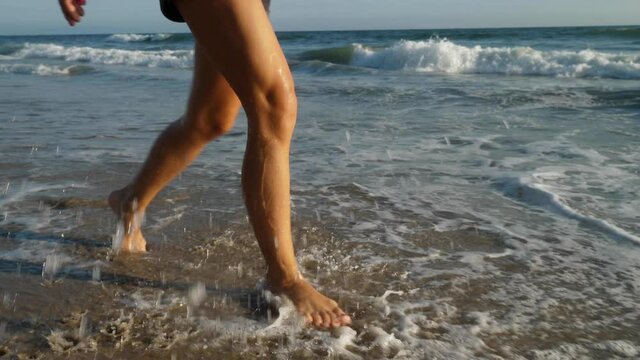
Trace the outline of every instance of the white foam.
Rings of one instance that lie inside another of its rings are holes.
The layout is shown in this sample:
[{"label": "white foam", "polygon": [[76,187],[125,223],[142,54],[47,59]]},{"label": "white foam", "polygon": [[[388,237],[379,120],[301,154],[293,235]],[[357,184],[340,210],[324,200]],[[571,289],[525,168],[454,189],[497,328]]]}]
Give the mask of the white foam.
[{"label": "white foam", "polygon": [[165,50],[151,51],[95,48],[91,47],[65,46],[48,43],[28,43],[13,55],[17,58],[34,58],[61,59],[70,62],[85,62],[97,64],[116,65],[143,66],[150,67],[187,68],[191,68],[193,63],[193,51],[189,50]]},{"label": "white foam", "polygon": [[162,41],[167,39],[171,37],[171,34],[162,33],[154,34],[143,34],[127,33],[122,34],[114,34],[108,37],[108,40],[127,42],[137,42],[158,41]]},{"label": "white foam", "polygon": [[376,348],[380,350],[381,353],[388,357],[401,350],[404,346],[401,340],[397,339],[394,334],[387,333],[384,329],[379,327],[373,326],[368,330],[376,337],[372,345],[372,348]]},{"label": "white foam", "polygon": [[609,351],[619,356],[624,357],[631,358],[640,355],[640,346],[637,346],[628,341],[622,340],[612,340],[592,345],[596,349]]},{"label": "white foam", "polygon": [[640,237],[625,230],[603,219],[598,218],[594,216],[583,214],[570,206],[566,202],[561,196],[554,192],[550,186],[544,184],[536,183],[534,178],[528,177],[513,179],[506,179],[503,183],[505,192],[509,195],[517,198],[527,203],[545,208],[574,220],[580,221],[595,227],[614,238],[634,242],[640,245]]},{"label": "white foam", "polygon": [[630,79],[640,79],[640,55],[636,54],[598,52],[593,50],[569,51],[542,51],[527,47],[486,47],[478,46],[468,47],[456,44],[445,39],[431,39],[427,41],[401,41],[389,47],[378,50],[359,44],[355,44],[351,65],[393,70],[408,70],[421,72],[454,74],[463,73],[485,73],[515,75],[537,75],[567,77],[596,77]]},{"label": "white foam", "polygon": [[331,339],[329,344],[330,354],[335,355],[337,357],[349,359],[358,360],[363,358],[348,350],[348,347],[362,349],[354,343],[358,335],[356,331],[352,328],[343,326],[335,330],[336,335],[338,335],[338,339]]},{"label": "white foam", "polygon": [[41,64],[37,65],[27,64],[0,64],[0,73],[21,74],[27,74],[43,76],[67,76],[77,74],[83,72],[84,69],[90,69],[87,67],[82,67],[77,65],[65,66],[47,65]]}]

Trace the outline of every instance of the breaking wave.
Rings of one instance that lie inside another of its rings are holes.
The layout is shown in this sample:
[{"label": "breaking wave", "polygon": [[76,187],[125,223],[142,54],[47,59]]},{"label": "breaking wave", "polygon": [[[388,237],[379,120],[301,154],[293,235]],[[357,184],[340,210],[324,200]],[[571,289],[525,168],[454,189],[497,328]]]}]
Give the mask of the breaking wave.
[{"label": "breaking wave", "polygon": [[584,214],[580,211],[571,207],[559,194],[555,193],[551,187],[542,184],[536,183],[529,178],[508,178],[500,180],[497,184],[507,197],[535,206],[545,209],[551,212],[593,227],[615,239],[619,240],[626,241],[640,245],[640,237],[604,219],[599,218],[592,215]]},{"label": "breaking wave", "polygon": [[124,34],[114,34],[109,36],[108,40],[114,41],[127,42],[152,42],[172,40],[176,36],[173,34],[162,33],[152,34],[144,34],[126,33]]},{"label": "breaking wave", "polygon": [[476,46],[470,47],[459,45],[445,39],[432,39],[425,41],[400,41],[389,47],[379,48],[370,47],[360,44],[355,44],[349,47],[315,50],[303,53],[299,58],[304,61],[320,61],[386,70],[397,70],[446,74],[490,74],[593,78],[640,79],[640,54],[608,53],[593,50],[571,51],[543,51],[528,47],[488,47]]},{"label": "breaking wave", "polygon": [[88,47],[81,47],[73,46],[67,47],[55,44],[31,44],[29,43],[13,54],[13,58],[35,58],[58,59],[69,61],[84,62],[98,64],[156,67],[179,68],[191,68],[193,64],[193,51],[189,50],[162,50],[154,51],[136,50],[108,49]]},{"label": "breaking wave", "polygon": [[25,64],[0,64],[0,73],[23,74],[45,76],[69,76],[85,74],[93,71],[94,69],[89,66],[78,65],[64,66],[56,66],[40,64],[39,65]]}]

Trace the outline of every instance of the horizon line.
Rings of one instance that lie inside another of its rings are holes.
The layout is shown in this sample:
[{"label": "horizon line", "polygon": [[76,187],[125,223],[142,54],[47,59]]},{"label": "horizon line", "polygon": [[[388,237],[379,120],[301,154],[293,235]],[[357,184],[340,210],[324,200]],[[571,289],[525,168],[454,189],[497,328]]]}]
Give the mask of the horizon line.
[{"label": "horizon line", "polygon": [[[444,30],[491,30],[514,29],[543,29],[566,28],[595,28],[618,27],[636,27],[640,28],[640,24],[625,24],[623,25],[558,25],[536,26],[513,26],[493,27],[489,26],[483,27],[454,27],[432,28],[405,28],[385,29],[381,28],[377,29],[373,28],[367,29],[338,29],[308,30],[275,30],[276,33],[314,32],[355,32],[378,31],[423,31],[427,30],[431,31]],[[163,31],[149,32],[145,31],[143,32],[115,32],[111,33],[99,32],[56,34],[16,34],[10,35],[0,34],[0,37],[25,36],[79,36],[102,35],[108,35],[129,33],[136,34],[155,34],[159,33],[176,34],[189,34],[192,32],[161,32]]]}]

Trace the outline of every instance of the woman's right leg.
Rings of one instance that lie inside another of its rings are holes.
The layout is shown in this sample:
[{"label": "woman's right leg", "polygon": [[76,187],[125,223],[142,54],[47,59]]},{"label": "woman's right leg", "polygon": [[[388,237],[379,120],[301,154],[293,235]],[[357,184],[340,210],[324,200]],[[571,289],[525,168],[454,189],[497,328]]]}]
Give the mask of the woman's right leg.
[{"label": "woman's right leg", "polygon": [[349,324],[351,320],[338,306],[336,302],[322,295],[300,276],[291,240],[289,159],[290,143],[296,119],[297,106],[293,82],[288,65],[264,8],[260,0],[174,0],[198,42],[215,65],[227,80],[240,99],[248,117],[248,136],[242,175],[243,188],[249,217],[261,250],[267,264],[267,279],[272,290],[288,296],[302,315],[311,323],[318,327],[332,327]]}]

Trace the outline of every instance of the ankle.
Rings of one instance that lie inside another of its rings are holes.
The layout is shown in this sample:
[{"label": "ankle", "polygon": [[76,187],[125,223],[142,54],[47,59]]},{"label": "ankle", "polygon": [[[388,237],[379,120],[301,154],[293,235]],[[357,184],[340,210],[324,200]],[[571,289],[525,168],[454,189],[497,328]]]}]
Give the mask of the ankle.
[{"label": "ankle", "polygon": [[143,214],[145,209],[141,207],[137,197],[133,189],[133,185],[130,184],[120,189],[113,192],[118,198],[119,208],[119,212],[123,214]]},{"label": "ankle", "polygon": [[289,271],[268,271],[266,276],[268,284],[273,290],[278,291],[284,290],[305,281],[301,273],[296,269]]}]

